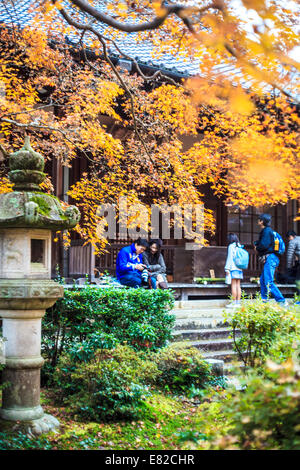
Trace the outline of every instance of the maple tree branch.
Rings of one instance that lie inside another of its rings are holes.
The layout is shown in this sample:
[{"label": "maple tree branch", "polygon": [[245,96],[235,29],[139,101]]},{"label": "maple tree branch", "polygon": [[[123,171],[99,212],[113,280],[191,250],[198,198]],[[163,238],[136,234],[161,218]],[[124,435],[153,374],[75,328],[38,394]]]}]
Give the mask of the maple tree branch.
[{"label": "maple tree branch", "polygon": [[[156,15],[151,21],[138,24],[132,23],[124,23],[117,20],[94,7],[84,0],[70,0],[70,3],[79,8],[83,12],[87,13],[98,21],[118,30],[125,32],[138,32],[158,29],[172,13],[182,20],[186,24],[190,24],[186,14],[192,11],[195,13],[201,13],[210,9],[220,9],[220,3],[217,1],[209,4],[200,8],[175,4],[168,5],[162,1],[160,14]],[[62,11],[62,6],[57,6],[58,10]],[[53,4],[57,4],[57,0],[52,0]]]},{"label": "maple tree branch", "polygon": [[285,90],[279,85],[273,82],[268,80],[265,73],[261,72],[253,63],[253,62],[245,60],[237,51],[233,49],[233,47],[226,43],[225,44],[225,49],[234,57],[240,62],[250,67],[255,73],[260,75],[262,81],[277,89],[283,94],[290,99],[295,100],[299,104],[299,100],[295,97],[293,96]]},{"label": "maple tree branch", "polygon": [[[135,66],[139,75],[143,78],[144,81],[152,81],[158,78],[162,78],[169,82],[175,86],[180,86],[176,81],[167,75],[158,70],[151,75],[145,75],[142,71],[137,61],[132,57],[122,51],[112,38],[107,37],[102,35],[103,39],[112,43],[121,56],[128,60],[130,60]],[[81,46],[84,56],[86,63],[95,71],[99,73],[99,71],[89,60],[86,53],[86,48],[83,39],[85,31],[83,31],[79,42]],[[100,72],[103,73],[103,71]]]},{"label": "maple tree branch", "polygon": [[158,70],[150,76],[146,76],[142,71],[137,61],[133,58],[122,51],[113,39],[103,36],[104,39],[111,42],[119,53],[122,56],[126,59],[127,59],[133,62],[139,74],[143,79],[145,81],[151,81],[155,79],[160,77],[167,80],[175,86],[178,86],[177,82],[168,76],[164,74],[159,70]]},{"label": "maple tree branch", "polygon": [[134,130],[140,141],[150,161],[154,164],[153,160],[138,128],[134,108],[134,102],[132,94],[123,79],[121,75],[116,68],[107,53],[107,46],[105,42],[104,38],[101,33],[94,28],[89,24],[82,24],[72,19],[64,9],[60,9],[60,12],[64,18],[70,25],[75,27],[78,29],[83,31],[82,38],[84,34],[88,31],[93,33],[98,39],[102,45],[104,57],[107,62],[110,66],[120,83],[129,97],[131,105],[132,114],[133,120]]},{"label": "maple tree branch", "polygon": [[26,123],[20,123],[17,121],[5,118],[1,119],[0,120],[1,121],[13,125],[17,127],[25,129],[32,128],[38,130],[47,130],[60,133],[64,138],[67,141],[71,143],[74,147],[78,148],[88,159],[88,160],[93,161],[87,154],[83,149],[79,149],[80,148],[75,145],[74,141],[67,136],[66,132],[59,128],[54,127],[52,126],[34,123],[35,122],[24,124]]},{"label": "maple tree branch", "polygon": [[[137,32],[158,29],[164,23],[168,16],[173,14],[182,20],[190,32],[195,37],[202,42],[200,37],[194,29],[191,20],[187,15],[202,13],[211,9],[220,10],[225,20],[228,16],[222,0],[216,0],[209,4],[200,8],[175,4],[168,5],[162,0],[161,7],[161,14],[156,16],[152,21],[139,24],[123,23],[115,19],[94,7],[84,0],[70,0],[70,3],[81,11],[86,13],[91,16],[96,20],[118,30],[125,32]],[[224,46],[228,53],[238,61],[250,67],[256,74],[261,74],[261,80],[277,89],[287,97],[299,103],[298,99],[289,93],[279,85],[267,79],[264,73],[260,72],[253,62],[245,60],[232,46],[225,42]],[[62,7],[56,5],[57,0],[52,0],[52,2],[63,16],[67,15]],[[79,27],[79,23],[74,22],[72,26]]]},{"label": "maple tree branch", "polygon": [[17,121],[11,119],[5,118],[1,118],[0,120],[3,122],[5,122],[16,126],[22,128],[27,128],[44,129],[48,129],[52,131],[56,131],[61,133],[61,134],[65,135],[65,132],[62,130],[58,128],[56,128],[52,126],[34,123],[35,122],[29,123],[21,123]]},{"label": "maple tree branch", "polygon": [[42,105],[37,107],[38,108],[33,108],[29,110],[16,112],[14,113],[7,113],[0,116],[0,120],[2,120],[7,116],[15,116],[23,114],[30,114],[40,110],[48,107],[57,106],[57,103],[55,103],[51,101],[49,104]]},{"label": "maple tree branch", "polygon": [[[86,31],[89,31],[96,35],[100,41],[100,35],[103,40],[112,42],[112,43],[121,56],[133,62],[136,67],[138,72],[142,78],[146,81],[151,81],[156,78],[161,77],[167,80],[174,85],[177,86],[177,82],[168,76],[164,74],[159,70],[150,76],[146,76],[142,71],[138,63],[135,59],[123,52],[112,38],[109,38],[100,33],[91,26],[91,22],[88,24],[83,24],[78,22],[72,18],[70,16],[64,9],[60,9],[60,13],[67,22],[69,24],[77,29],[82,30],[82,34],[80,40],[81,45],[83,46],[83,41],[83,37]],[[85,51],[84,47],[83,47],[84,55],[87,62],[94,70],[96,69],[92,65],[88,60]]]},{"label": "maple tree branch", "polygon": [[154,164],[154,162],[150,154],[142,136],[137,126],[136,113],[135,115],[134,105],[134,101],[133,96],[131,92],[125,83],[123,79],[118,71],[110,59],[107,53],[107,49],[105,41],[101,37],[100,41],[103,47],[103,50],[104,56],[107,61],[110,65],[117,78],[118,78],[124,89],[127,94],[128,94],[130,102],[134,128],[135,133],[138,137],[150,161]]}]

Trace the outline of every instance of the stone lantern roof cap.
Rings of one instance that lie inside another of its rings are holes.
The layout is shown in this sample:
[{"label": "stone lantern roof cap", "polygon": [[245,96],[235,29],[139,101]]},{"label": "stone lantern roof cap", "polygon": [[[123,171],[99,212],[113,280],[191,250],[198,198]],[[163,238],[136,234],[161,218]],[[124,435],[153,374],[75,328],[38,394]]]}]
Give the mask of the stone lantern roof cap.
[{"label": "stone lantern roof cap", "polygon": [[40,154],[32,149],[30,143],[29,136],[26,136],[24,146],[19,150],[9,155],[9,165],[10,171],[8,175],[11,182],[15,184],[15,190],[40,190],[39,184],[43,182],[47,175],[43,172],[44,168],[44,157]]},{"label": "stone lantern roof cap", "polygon": [[50,229],[54,231],[67,229],[75,227],[80,219],[80,212],[76,206],[68,206],[64,208],[58,198],[42,191],[39,185],[43,182],[46,176],[44,172],[44,159],[42,155],[32,149],[30,144],[29,137],[26,137],[24,146],[19,150],[9,155],[9,165],[10,171],[8,175],[11,182],[14,183],[14,190],[11,192],[0,194],[0,228],[39,228]]}]

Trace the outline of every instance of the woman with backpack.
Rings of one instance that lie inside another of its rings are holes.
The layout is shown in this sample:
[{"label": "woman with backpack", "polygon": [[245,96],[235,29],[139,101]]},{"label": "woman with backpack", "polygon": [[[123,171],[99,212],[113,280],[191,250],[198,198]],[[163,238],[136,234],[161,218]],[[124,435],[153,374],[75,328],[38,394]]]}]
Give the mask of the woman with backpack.
[{"label": "woman with backpack", "polygon": [[236,265],[235,260],[236,252],[238,247],[242,248],[237,235],[233,233],[228,233],[228,242],[227,257],[225,267],[226,279],[226,283],[231,285],[231,289],[232,301],[225,308],[232,308],[240,306],[241,294],[241,287],[240,283],[243,278],[243,270]]}]

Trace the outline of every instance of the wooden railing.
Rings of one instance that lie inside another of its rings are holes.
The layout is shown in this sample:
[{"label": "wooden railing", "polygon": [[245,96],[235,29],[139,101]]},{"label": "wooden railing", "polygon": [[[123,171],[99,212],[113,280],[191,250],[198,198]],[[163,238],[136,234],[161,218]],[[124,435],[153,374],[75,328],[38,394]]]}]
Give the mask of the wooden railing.
[{"label": "wooden railing", "polygon": [[[72,242],[69,251],[69,277],[84,277],[86,274],[90,276],[97,275],[98,272],[102,273],[107,272],[112,275],[115,275],[116,259],[121,248],[128,245],[128,241],[120,243],[112,243],[108,248],[108,253],[100,255],[95,255],[92,247],[90,244],[83,246],[83,241],[77,240]],[[244,273],[244,278],[257,277],[260,275],[261,270],[261,266],[253,249],[248,249],[250,257],[249,264],[249,268]],[[174,252],[178,246],[174,245],[163,245],[162,251],[167,268],[167,273],[173,273],[174,269]]]},{"label": "wooden railing", "polygon": [[[71,241],[71,245],[69,251],[69,277],[83,277],[87,274],[90,276],[97,275],[98,272],[102,273],[107,272],[112,275],[115,275],[116,261],[118,253],[123,246],[128,246],[128,242],[116,243],[111,244],[108,248],[108,252],[100,255],[95,255],[92,246],[89,244],[83,247],[83,242],[79,240]],[[174,250],[177,246],[166,245],[162,247],[162,251],[167,268],[167,272],[173,272]]]}]

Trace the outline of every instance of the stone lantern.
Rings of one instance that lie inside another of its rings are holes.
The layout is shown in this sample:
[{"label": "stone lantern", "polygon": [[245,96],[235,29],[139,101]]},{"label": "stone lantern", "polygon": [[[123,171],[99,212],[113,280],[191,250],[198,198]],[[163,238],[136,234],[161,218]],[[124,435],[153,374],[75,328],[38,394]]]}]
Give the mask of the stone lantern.
[{"label": "stone lantern", "polygon": [[2,373],[3,381],[10,383],[3,391],[0,419],[6,424],[19,422],[34,435],[53,430],[59,426],[57,419],[45,413],[40,405],[40,370],[44,361],[41,355],[41,321],[46,309],[52,306],[58,298],[63,297],[63,286],[51,280],[51,232],[74,227],[80,220],[79,210],[74,206],[69,206],[64,210],[59,201],[55,196],[42,192],[39,185],[45,178],[43,157],[31,148],[28,137],[26,137],[24,147],[9,156],[9,178],[14,185],[14,191],[0,195],[0,317],[2,317],[3,333],[5,340],[5,367]]}]

